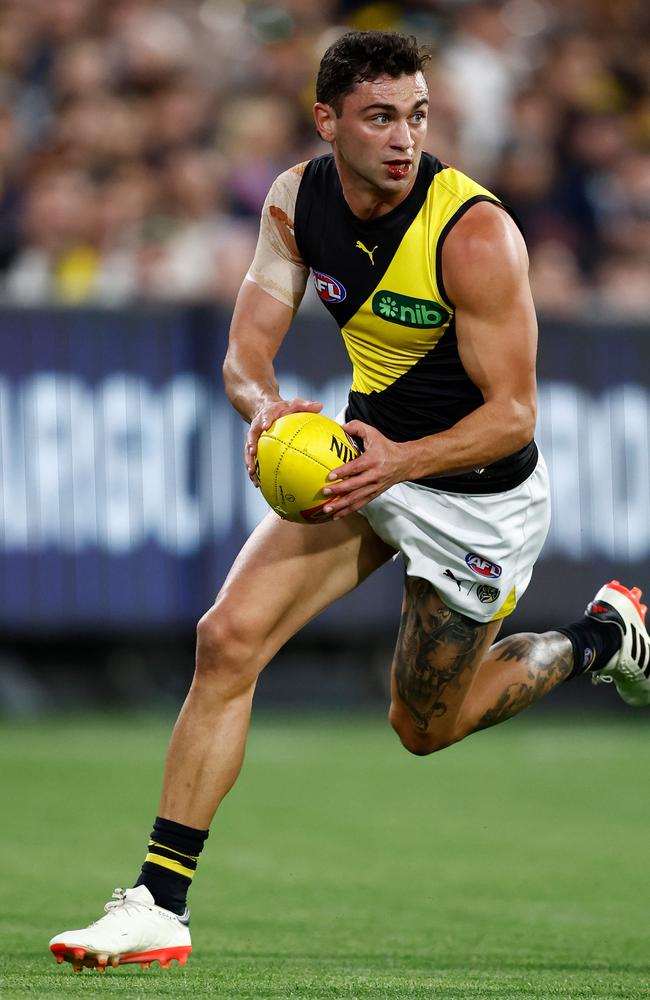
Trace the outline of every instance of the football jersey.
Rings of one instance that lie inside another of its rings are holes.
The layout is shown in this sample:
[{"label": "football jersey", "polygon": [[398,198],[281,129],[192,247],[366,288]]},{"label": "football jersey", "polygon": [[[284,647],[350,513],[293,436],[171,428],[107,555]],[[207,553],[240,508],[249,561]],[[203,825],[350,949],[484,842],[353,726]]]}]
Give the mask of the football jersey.
[{"label": "football jersey", "polygon": [[[257,254],[248,276],[277,298],[295,307],[302,297],[309,270],[318,295],[339,326],[352,364],[353,375],[346,416],[373,425],[390,440],[413,440],[445,430],[483,404],[482,394],[466,373],[459,355],[455,329],[454,306],[447,295],[442,274],[442,246],[451,228],[471,206],[483,200],[502,205],[495,196],[462,173],[423,153],[415,183],[406,198],[389,213],[364,221],[353,214],[345,199],[333,156],[329,154],[293,168],[279,177],[265,202]],[[529,477],[537,462],[537,449],[533,440],[516,453],[479,470],[459,474],[424,478],[416,481],[443,491],[466,493],[493,493],[511,489]]]}]

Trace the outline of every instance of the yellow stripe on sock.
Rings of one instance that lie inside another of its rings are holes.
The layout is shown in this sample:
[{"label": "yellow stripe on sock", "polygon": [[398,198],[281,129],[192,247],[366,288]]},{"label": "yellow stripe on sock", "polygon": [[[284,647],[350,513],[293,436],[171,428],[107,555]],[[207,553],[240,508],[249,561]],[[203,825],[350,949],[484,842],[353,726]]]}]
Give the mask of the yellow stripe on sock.
[{"label": "yellow stripe on sock", "polygon": [[176,873],[192,879],[194,875],[194,871],[184,866],[180,863],[174,860],[149,852],[146,856],[145,861],[164,867]]},{"label": "yellow stripe on sock", "polygon": [[150,840],[148,844],[149,847],[158,847],[172,852],[180,857],[190,859],[188,860],[198,861],[199,856],[193,856],[173,849],[166,845]]}]

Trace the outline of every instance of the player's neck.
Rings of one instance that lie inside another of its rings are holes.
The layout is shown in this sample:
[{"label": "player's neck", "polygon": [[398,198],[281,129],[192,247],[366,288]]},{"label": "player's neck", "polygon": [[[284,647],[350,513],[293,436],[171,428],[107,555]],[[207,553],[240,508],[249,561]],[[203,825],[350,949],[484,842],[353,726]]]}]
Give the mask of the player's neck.
[{"label": "player's neck", "polygon": [[344,198],[354,216],[362,220],[367,220],[380,217],[394,210],[410,194],[417,176],[417,171],[406,187],[394,192],[386,192],[367,182],[362,178],[346,170],[344,165],[337,162],[338,170]]}]

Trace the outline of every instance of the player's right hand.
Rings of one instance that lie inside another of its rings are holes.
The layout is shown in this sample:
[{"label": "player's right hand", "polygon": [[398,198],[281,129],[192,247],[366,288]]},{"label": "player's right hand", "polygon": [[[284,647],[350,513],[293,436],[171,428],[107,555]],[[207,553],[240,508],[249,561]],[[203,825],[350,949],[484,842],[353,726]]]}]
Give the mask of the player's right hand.
[{"label": "player's right hand", "polygon": [[267,430],[278,418],[287,414],[297,412],[321,412],[323,404],[319,402],[302,398],[294,398],[290,400],[278,400],[264,405],[256,413],[251,421],[246,439],[244,453],[245,463],[249,477],[255,486],[259,488],[259,483],[256,469],[257,443],[262,432]]}]

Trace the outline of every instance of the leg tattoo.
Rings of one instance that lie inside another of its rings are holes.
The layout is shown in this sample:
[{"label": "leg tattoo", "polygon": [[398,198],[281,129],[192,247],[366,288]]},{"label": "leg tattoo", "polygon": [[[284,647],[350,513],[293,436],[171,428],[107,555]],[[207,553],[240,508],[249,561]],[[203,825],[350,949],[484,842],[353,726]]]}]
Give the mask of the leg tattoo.
[{"label": "leg tattoo", "polygon": [[395,656],[394,677],[400,699],[407,708],[417,730],[425,734],[432,718],[444,716],[461,686],[461,675],[475,667],[478,662],[488,628],[443,605],[432,586],[428,582],[418,578],[407,578],[405,598]]},{"label": "leg tattoo", "polygon": [[526,634],[504,639],[491,650],[491,660],[495,665],[499,662],[511,662],[519,665],[520,671],[517,681],[508,683],[492,707],[483,713],[476,727],[478,730],[488,728],[517,714],[546,694],[569,676],[573,665],[573,653],[570,641],[561,633],[548,633],[544,635]]}]

